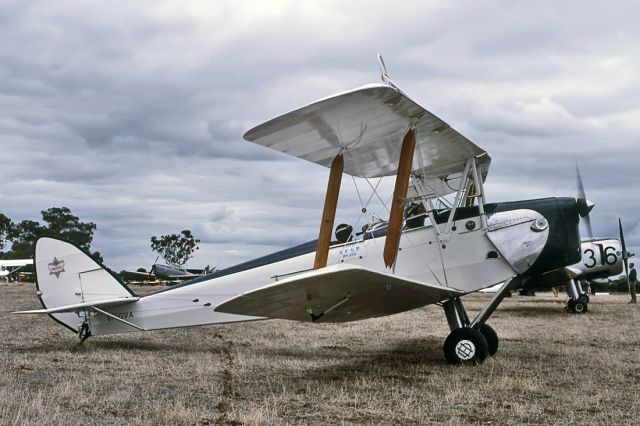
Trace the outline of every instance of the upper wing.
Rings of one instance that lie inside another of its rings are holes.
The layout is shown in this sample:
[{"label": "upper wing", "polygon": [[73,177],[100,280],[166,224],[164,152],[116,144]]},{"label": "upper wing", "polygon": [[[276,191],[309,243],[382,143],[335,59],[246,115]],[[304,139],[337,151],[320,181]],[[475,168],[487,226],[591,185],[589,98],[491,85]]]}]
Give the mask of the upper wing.
[{"label": "upper wing", "polygon": [[419,105],[397,88],[381,84],[372,84],[322,99],[304,107],[277,117],[249,130],[244,136],[246,140],[329,167],[333,159],[340,151],[344,151],[344,172],[358,177],[374,177],[392,175],[397,171],[400,149],[404,135],[413,123],[416,127],[417,142],[413,162],[413,170],[424,177],[435,193],[442,195],[456,191],[455,178],[462,174],[467,159],[478,158],[478,166],[483,179],[487,174],[490,158],[486,151],[474,144],[443,121]]},{"label": "upper wing", "polygon": [[346,322],[389,315],[409,310],[463,294],[456,290],[422,283],[348,264],[339,264],[301,274],[240,295],[216,307],[215,311],[243,315],[304,321],[331,322]]}]

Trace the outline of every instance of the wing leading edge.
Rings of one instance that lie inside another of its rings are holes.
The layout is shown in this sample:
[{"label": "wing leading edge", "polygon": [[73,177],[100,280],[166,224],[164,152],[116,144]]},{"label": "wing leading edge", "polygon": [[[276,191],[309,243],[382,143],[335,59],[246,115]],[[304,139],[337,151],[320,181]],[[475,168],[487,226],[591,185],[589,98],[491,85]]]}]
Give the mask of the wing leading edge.
[{"label": "wing leading edge", "polygon": [[463,293],[454,289],[431,285],[347,264],[337,264],[322,269],[305,272],[298,275],[237,296],[219,305],[215,310],[220,312],[276,319],[284,319],[308,322],[347,322],[395,314],[444,300]]}]

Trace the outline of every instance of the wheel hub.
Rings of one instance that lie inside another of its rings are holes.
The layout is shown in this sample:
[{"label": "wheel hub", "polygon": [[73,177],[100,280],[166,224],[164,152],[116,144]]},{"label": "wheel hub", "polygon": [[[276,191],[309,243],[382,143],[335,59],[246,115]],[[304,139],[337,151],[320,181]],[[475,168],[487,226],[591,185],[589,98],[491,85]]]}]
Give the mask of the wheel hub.
[{"label": "wheel hub", "polygon": [[455,351],[457,356],[462,360],[466,361],[470,360],[474,357],[476,350],[474,343],[469,340],[464,339],[458,342],[455,347]]}]

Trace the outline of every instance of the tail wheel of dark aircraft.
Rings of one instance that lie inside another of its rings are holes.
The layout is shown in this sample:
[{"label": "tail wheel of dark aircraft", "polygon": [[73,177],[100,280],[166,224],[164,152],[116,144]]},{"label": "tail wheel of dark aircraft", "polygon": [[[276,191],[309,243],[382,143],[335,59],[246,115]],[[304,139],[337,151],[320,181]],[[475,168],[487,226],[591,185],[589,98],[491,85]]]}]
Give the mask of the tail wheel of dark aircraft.
[{"label": "tail wheel of dark aircraft", "polygon": [[474,364],[483,362],[487,357],[489,352],[487,340],[481,332],[475,329],[466,327],[453,330],[446,339],[444,343],[444,354],[448,363],[453,364]]},{"label": "tail wheel of dark aircraft", "polygon": [[484,336],[487,342],[488,346],[488,352],[491,357],[496,353],[498,349],[499,343],[498,335],[492,327],[485,323],[483,323],[479,328],[480,333]]}]

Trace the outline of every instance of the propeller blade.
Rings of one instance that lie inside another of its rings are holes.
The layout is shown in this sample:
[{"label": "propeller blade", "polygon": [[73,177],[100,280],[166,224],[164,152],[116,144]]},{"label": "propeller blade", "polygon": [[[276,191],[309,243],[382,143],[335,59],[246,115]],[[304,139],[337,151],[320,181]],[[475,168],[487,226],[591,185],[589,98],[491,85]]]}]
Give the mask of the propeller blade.
[{"label": "propeller blade", "polygon": [[594,239],[593,234],[590,217],[589,215],[586,215],[583,219],[587,232],[588,237],[592,240]]},{"label": "propeller blade", "polygon": [[578,194],[578,198],[585,199],[586,201],[586,196],[585,194],[584,187],[578,163],[576,161],[576,174],[577,180]]},{"label": "propeller blade", "polygon": [[628,279],[629,272],[628,271],[628,255],[624,238],[623,227],[622,228],[621,218],[619,218],[619,232],[622,249],[622,254],[624,267],[625,269],[625,273]]},{"label": "propeller blade", "polygon": [[576,161],[576,176],[578,195],[577,200],[578,212],[583,219],[584,223],[587,233],[588,238],[592,240],[594,238],[589,213],[595,204],[587,200],[585,192],[582,178],[578,163]]},{"label": "propeller blade", "polygon": [[626,246],[624,238],[623,227],[622,228],[621,218],[619,218],[619,232],[622,249],[625,253],[626,251]]}]

